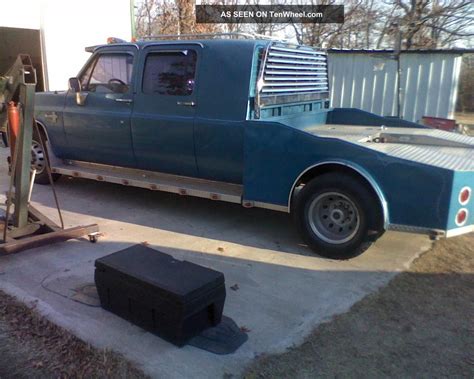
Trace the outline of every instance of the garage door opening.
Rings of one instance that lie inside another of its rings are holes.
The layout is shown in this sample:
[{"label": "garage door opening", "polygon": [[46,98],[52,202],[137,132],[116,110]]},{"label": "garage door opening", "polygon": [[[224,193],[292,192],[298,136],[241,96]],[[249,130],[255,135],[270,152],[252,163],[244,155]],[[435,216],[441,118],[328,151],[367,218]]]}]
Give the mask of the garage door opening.
[{"label": "garage door opening", "polygon": [[0,74],[5,74],[14,62],[18,54],[29,54],[31,58],[37,74],[37,82],[36,91],[40,92],[45,90],[44,71],[42,56],[41,41],[40,31],[32,29],[13,28],[7,27],[0,27]]}]

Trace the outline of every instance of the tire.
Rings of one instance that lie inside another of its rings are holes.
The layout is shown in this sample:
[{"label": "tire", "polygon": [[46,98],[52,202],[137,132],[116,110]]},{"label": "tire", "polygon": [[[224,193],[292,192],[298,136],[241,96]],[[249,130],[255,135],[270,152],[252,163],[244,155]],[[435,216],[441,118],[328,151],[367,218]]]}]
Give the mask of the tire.
[{"label": "tire", "polygon": [[[50,180],[46,168],[46,160],[45,155],[48,154],[47,150],[45,146],[43,146],[42,142],[46,143],[46,138],[42,134],[41,139],[36,128],[34,128],[33,135],[32,147],[31,148],[32,160],[31,162],[32,168],[36,169],[35,183],[40,184],[50,184]],[[52,173],[52,177],[53,181],[57,181],[61,175]]]},{"label": "tire", "polygon": [[363,183],[350,175],[338,173],[328,173],[313,179],[302,188],[295,201],[295,219],[298,229],[304,240],[313,251],[318,255],[333,259],[348,259],[359,255],[369,248],[373,240],[369,235],[369,226],[372,220],[377,216],[374,204],[374,198],[372,194]]}]

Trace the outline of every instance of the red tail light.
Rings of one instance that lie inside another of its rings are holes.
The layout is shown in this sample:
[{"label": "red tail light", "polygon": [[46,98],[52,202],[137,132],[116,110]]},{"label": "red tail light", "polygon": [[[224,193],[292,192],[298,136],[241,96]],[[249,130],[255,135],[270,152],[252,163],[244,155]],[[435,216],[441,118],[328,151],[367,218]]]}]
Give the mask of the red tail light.
[{"label": "red tail light", "polygon": [[470,201],[472,190],[471,192],[471,188],[467,187],[464,187],[460,192],[459,197],[459,201],[461,205],[465,205]]},{"label": "red tail light", "polygon": [[468,210],[463,208],[459,210],[456,216],[456,222],[457,226],[462,226],[466,223],[468,216]]}]

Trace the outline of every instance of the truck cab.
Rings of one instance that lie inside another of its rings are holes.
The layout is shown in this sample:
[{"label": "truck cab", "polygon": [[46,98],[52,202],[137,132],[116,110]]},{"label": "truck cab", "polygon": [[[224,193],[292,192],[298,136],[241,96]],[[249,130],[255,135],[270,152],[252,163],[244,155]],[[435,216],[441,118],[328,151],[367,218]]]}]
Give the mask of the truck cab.
[{"label": "truck cab", "polygon": [[69,91],[56,94],[56,104],[64,101],[64,105],[53,128],[47,128],[54,153],[60,158],[94,162],[242,184],[243,176],[243,125],[249,115],[249,95],[253,57],[257,47],[255,41],[239,40],[209,40],[205,41],[184,41],[131,44],[113,44],[97,47],[76,78],[71,79],[72,84]]}]

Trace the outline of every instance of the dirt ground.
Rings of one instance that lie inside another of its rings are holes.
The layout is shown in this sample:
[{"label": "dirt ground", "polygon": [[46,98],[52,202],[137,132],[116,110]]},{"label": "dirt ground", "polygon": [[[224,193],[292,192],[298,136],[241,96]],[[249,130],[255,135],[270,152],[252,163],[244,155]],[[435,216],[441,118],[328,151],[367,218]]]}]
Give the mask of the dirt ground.
[{"label": "dirt ground", "polygon": [[474,137],[474,113],[456,113],[455,116],[456,122],[459,124],[463,124],[465,125],[465,129],[466,134]]},{"label": "dirt ground", "polygon": [[409,270],[395,277],[385,288],[355,304],[348,313],[337,316],[329,322],[321,325],[311,334],[303,344],[281,355],[261,356],[247,371],[246,378],[276,378],[373,377],[422,377],[426,378],[449,377],[474,377],[474,234],[438,242],[434,248],[417,259]]},{"label": "dirt ground", "polygon": [[459,112],[455,114],[455,118],[457,123],[467,124],[470,125],[474,125],[474,113],[463,112]]},{"label": "dirt ground", "polygon": [[[284,354],[260,357],[248,368],[244,377],[249,378],[382,377],[474,377],[474,234],[438,242],[434,248],[417,259],[408,271],[396,276],[385,288],[355,304],[348,313],[337,316],[327,323],[320,325],[301,346],[295,347]],[[93,348],[37,314],[35,310],[0,292],[0,378],[55,377],[89,377],[144,378],[144,374],[118,354]]]}]

